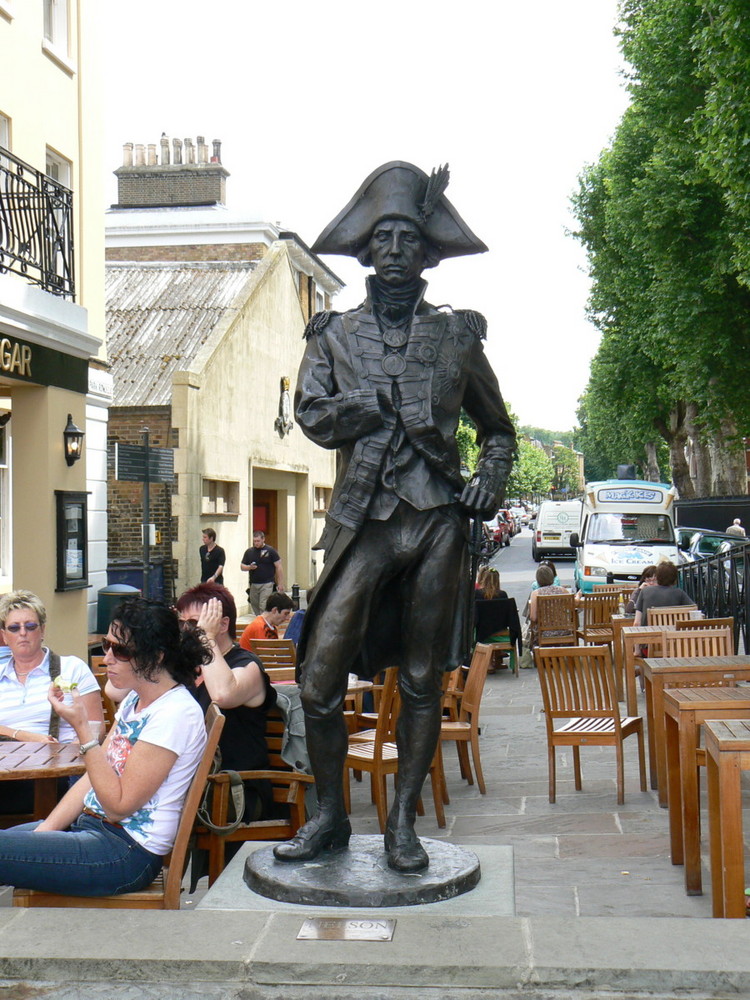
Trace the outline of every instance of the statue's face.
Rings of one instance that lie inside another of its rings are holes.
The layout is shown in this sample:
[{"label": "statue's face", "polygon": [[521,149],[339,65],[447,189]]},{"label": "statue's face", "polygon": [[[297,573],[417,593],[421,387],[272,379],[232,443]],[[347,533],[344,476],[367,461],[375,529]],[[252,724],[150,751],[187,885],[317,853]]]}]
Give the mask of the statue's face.
[{"label": "statue's face", "polygon": [[412,223],[395,219],[384,219],[377,224],[370,238],[368,246],[375,271],[379,278],[387,284],[395,286],[406,284],[420,275],[425,266],[425,249],[423,239],[417,227]]}]

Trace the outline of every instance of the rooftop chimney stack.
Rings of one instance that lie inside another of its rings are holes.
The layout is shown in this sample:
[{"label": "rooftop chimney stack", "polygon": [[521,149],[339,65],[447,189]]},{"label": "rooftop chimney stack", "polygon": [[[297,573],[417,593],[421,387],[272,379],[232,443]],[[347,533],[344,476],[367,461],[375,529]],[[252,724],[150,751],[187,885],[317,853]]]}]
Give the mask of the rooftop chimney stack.
[{"label": "rooftop chimney stack", "polygon": [[221,141],[213,140],[212,156],[204,136],[197,136],[196,140],[172,138],[163,133],[158,143],[145,145],[128,142],[123,145],[123,165],[114,171],[118,179],[118,203],[115,208],[151,208],[223,205],[226,201],[226,179],[230,174],[221,164]]}]

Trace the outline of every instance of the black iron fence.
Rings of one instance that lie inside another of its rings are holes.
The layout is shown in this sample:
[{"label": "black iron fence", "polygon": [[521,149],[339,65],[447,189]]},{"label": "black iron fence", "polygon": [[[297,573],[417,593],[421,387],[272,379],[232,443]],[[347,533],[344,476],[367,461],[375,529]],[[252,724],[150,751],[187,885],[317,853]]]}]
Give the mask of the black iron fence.
[{"label": "black iron fence", "polygon": [[0,273],[11,272],[22,276],[53,294],[73,298],[75,293],[73,239],[73,196],[71,191],[44,173],[27,164],[5,149],[0,148]]},{"label": "black iron fence", "polygon": [[727,552],[684,564],[679,569],[679,585],[691,596],[698,607],[702,609],[706,617],[734,617],[735,645],[742,636],[744,652],[750,649],[750,545],[740,545]]}]

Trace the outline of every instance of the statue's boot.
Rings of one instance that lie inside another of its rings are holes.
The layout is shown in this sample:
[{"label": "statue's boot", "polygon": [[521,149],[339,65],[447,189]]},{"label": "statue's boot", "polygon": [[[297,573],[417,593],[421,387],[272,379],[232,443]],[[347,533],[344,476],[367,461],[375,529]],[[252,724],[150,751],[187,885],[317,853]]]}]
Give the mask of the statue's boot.
[{"label": "statue's boot", "polygon": [[388,817],[384,838],[389,868],[404,873],[416,872],[428,867],[429,858],[415,832],[416,806],[435,751],[440,729],[440,704],[412,705],[404,698],[397,727],[397,739],[399,762],[396,785],[396,796]]},{"label": "statue's boot", "polygon": [[279,861],[306,861],[314,859],[324,850],[344,847],[348,844],[351,834],[351,825],[345,810],[343,795],[343,769],[348,743],[348,734],[343,714],[339,713],[323,718],[306,716],[306,740],[318,797],[318,808],[316,814],[298,830],[293,838],[274,847],[273,853]]}]

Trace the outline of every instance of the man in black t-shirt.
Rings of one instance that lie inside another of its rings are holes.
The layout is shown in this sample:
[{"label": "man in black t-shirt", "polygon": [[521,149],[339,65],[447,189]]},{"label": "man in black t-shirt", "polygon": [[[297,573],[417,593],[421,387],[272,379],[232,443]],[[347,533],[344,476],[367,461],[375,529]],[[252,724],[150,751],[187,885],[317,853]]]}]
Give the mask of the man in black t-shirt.
[{"label": "man in black t-shirt", "polygon": [[211,528],[205,528],[202,535],[203,543],[199,550],[201,565],[201,582],[223,584],[223,570],[226,559],[224,549],[216,544],[216,532]]},{"label": "man in black t-shirt", "polygon": [[256,529],[253,533],[253,546],[244,553],[241,564],[241,570],[249,572],[249,584],[248,593],[250,604],[256,616],[266,611],[266,603],[274,588],[274,582],[278,592],[284,593],[283,567],[279,553],[265,542],[265,532]]}]

